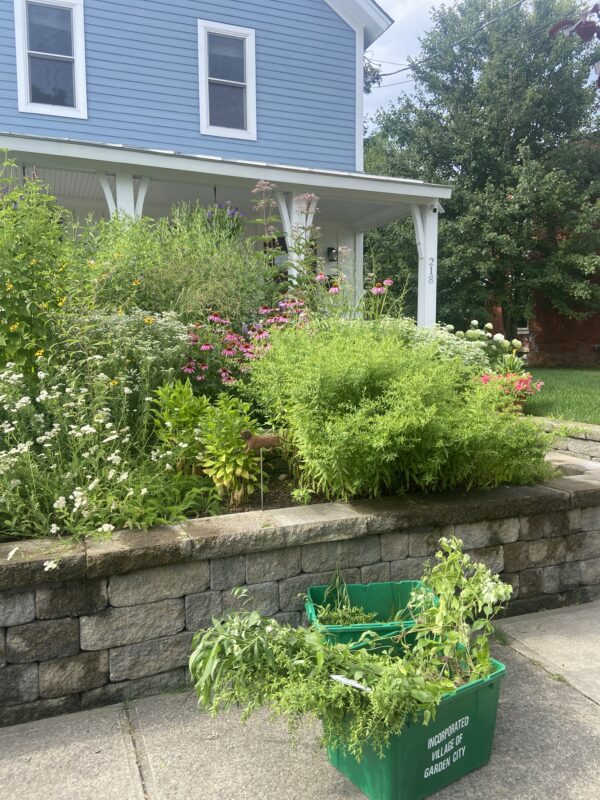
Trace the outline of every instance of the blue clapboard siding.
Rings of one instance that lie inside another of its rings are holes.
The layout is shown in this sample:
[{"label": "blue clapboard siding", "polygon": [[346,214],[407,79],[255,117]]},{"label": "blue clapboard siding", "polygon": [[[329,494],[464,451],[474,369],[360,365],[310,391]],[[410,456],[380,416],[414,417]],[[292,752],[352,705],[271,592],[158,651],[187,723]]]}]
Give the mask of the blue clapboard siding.
[{"label": "blue clapboard siding", "polygon": [[[85,0],[88,120],[81,120],[18,112],[17,97],[13,0],[0,0],[0,131],[112,143],[320,168],[352,170],[356,167],[355,32],[322,0],[120,0]],[[197,42],[197,22],[199,18],[256,29],[258,138],[257,142],[201,135],[199,131],[199,92]]]}]

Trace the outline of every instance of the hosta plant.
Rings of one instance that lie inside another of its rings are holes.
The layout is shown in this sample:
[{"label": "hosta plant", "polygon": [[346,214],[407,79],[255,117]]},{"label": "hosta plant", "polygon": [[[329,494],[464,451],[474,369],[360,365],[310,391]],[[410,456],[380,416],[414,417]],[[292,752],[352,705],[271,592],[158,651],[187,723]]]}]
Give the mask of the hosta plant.
[{"label": "hosta plant", "polygon": [[241,432],[248,431],[256,433],[258,426],[252,415],[250,405],[234,397],[222,394],[209,409],[205,417],[202,435],[204,450],[202,461],[203,470],[213,481],[219,492],[228,499],[230,506],[239,506],[248,496],[253,494],[261,480],[261,467],[260,456],[254,451],[248,450]]}]

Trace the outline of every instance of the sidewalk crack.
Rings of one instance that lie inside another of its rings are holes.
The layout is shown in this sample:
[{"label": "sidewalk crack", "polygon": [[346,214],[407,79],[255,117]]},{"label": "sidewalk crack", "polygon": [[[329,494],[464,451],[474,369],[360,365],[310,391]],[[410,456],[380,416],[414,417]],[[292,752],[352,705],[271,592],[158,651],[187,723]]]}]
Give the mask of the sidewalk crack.
[{"label": "sidewalk crack", "polygon": [[133,751],[144,800],[153,800],[157,794],[153,791],[154,783],[150,766],[150,763],[139,724],[139,720],[135,708],[125,703],[123,707],[124,725],[132,743]]}]

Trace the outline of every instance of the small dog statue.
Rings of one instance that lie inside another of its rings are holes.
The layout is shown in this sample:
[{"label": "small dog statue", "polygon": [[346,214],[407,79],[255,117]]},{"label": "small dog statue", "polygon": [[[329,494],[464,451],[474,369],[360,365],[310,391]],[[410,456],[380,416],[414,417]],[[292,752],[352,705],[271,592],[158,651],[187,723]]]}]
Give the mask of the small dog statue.
[{"label": "small dog statue", "polygon": [[271,449],[280,448],[282,445],[281,437],[275,434],[259,435],[252,434],[248,429],[241,432],[241,436],[246,442],[246,451],[259,451],[263,449]]}]

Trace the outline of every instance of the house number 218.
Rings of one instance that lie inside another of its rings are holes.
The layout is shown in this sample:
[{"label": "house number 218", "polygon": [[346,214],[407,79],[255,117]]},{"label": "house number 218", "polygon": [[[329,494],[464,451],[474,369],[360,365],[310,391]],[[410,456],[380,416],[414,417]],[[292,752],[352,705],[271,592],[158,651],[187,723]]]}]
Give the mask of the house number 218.
[{"label": "house number 218", "polygon": [[434,258],[433,257],[429,259],[429,266],[428,283],[432,285],[435,281],[434,270],[436,262]]}]

